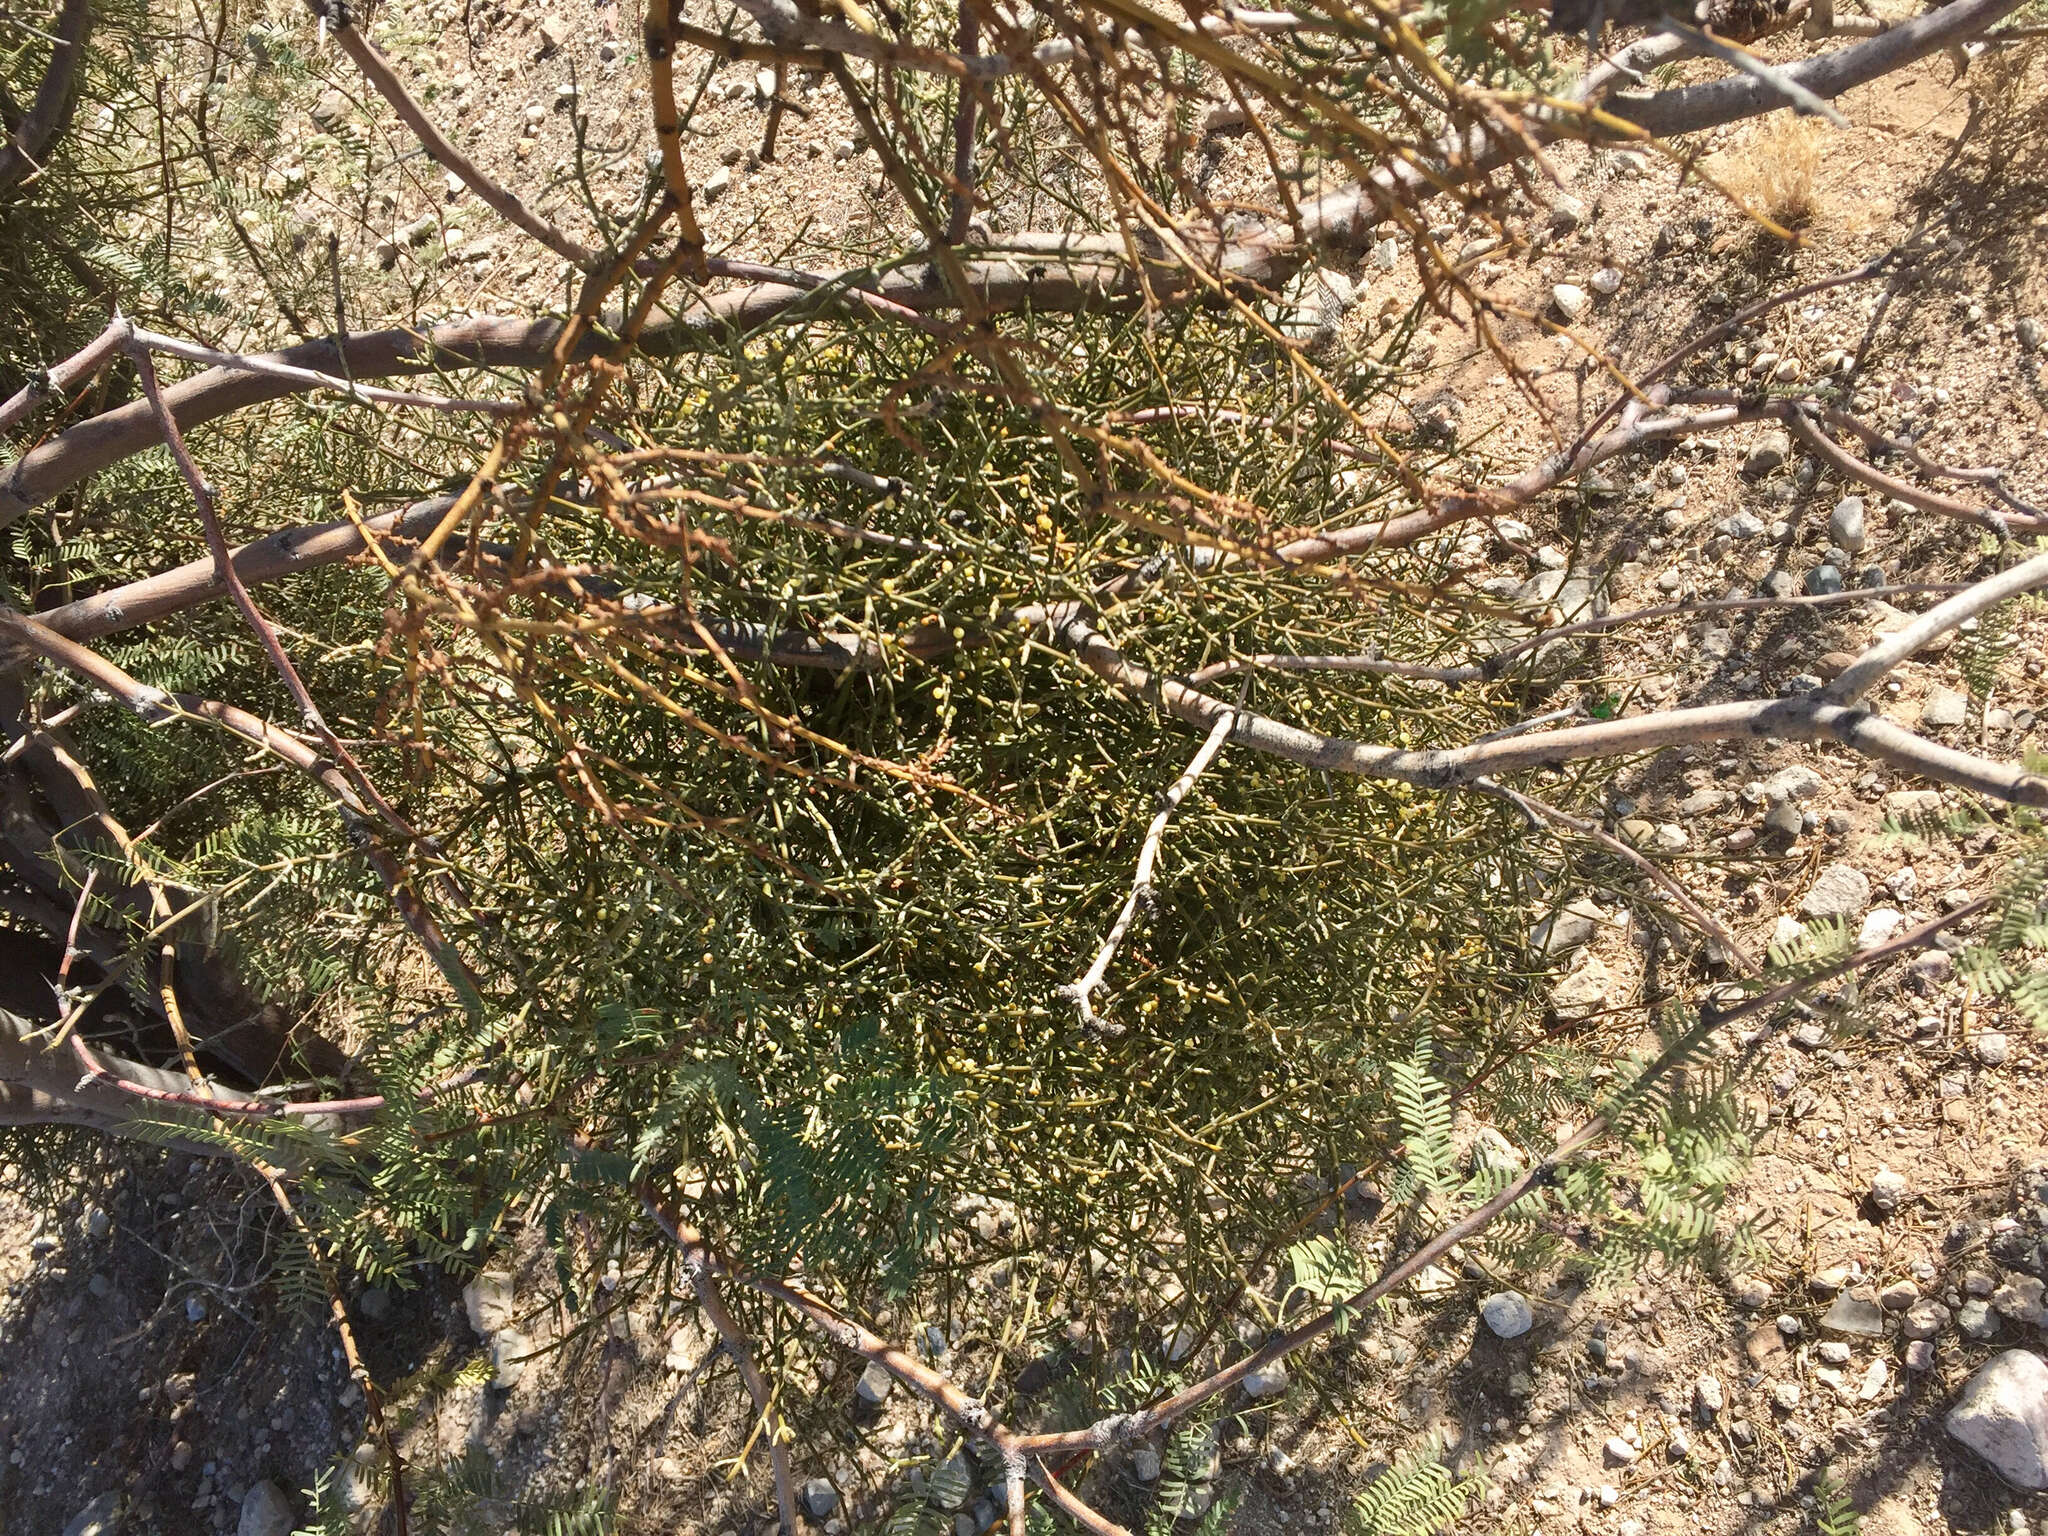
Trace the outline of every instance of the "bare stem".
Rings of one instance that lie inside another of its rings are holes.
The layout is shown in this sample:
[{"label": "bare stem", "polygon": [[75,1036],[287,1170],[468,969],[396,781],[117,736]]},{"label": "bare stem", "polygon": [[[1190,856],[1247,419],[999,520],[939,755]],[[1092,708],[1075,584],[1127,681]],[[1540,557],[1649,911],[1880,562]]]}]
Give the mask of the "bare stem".
[{"label": "bare stem", "polygon": [[1084,1027],[1109,1034],[1122,1033],[1122,1027],[1098,1015],[1091,1006],[1092,995],[1101,984],[1140,907],[1151,898],[1153,872],[1166,828],[1176,808],[1211,764],[1231,732],[1236,716],[1228,712],[1219,717],[1188,767],[1163,794],[1161,804],[1144,837],[1131,890],[1092,964],[1081,978],[1059,989],[1059,995],[1075,1005]]}]

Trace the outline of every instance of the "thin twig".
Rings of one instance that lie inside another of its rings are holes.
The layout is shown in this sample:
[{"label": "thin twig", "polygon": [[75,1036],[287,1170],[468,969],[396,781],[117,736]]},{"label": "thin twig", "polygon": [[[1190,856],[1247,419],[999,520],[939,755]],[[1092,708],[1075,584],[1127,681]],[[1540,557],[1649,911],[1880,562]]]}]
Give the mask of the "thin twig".
[{"label": "thin twig", "polygon": [[530,210],[516,193],[498,184],[448,139],[408,91],[383,55],[356,26],[345,0],[307,0],[312,10],[323,20],[369,82],[396,112],[427,152],[505,220],[576,266],[588,266],[598,255]]},{"label": "thin twig", "polygon": [[1131,890],[1089,969],[1077,980],[1058,989],[1059,996],[1073,1003],[1084,1027],[1106,1034],[1121,1034],[1124,1028],[1098,1015],[1091,1006],[1092,993],[1100,986],[1138,910],[1150,900],[1153,891],[1152,876],[1165,831],[1172,814],[1222,748],[1234,725],[1235,714],[1227,711],[1219,717],[1190,764],[1161,797],[1162,802],[1145,835],[1137,863]]}]

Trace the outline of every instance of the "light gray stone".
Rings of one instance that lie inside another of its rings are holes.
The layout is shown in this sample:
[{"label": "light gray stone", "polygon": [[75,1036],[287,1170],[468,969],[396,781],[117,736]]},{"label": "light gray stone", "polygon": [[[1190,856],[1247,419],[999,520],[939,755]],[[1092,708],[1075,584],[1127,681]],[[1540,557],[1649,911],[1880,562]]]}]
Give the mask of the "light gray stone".
[{"label": "light gray stone", "polygon": [[286,1494],[275,1484],[269,1481],[260,1481],[250,1488],[242,1500],[236,1536],[290,1536],[297,1525],[292,1506]]},{"label": "light gray stone", "polygon": [[2048,1325],[2048,1298],[2043,1297],[2048,1288],[2040,1277],[2016,1275],[1997,1288],[1990,1298],[1990,1305],[2005,1317],[2019,1324]]},{"label": "light gray stone", "polygon": [[1772,802],[1803,802],[1819,792],[1824,784],[1816,771],[1803,765],[1794,765],[1777,771],[1762,782],[1764,796]]},{"label": "light gray stone", "polygon": [[2038,1355],[2017,1348],[1997,1355],[1969,1380],[1956,1407],[1948,1414],[1944,1424],[1949,1436],[1973,1451],[2014,1487],[2035,1491],[2048,1489],[2048,1367]]},{"label": "light gray stone", "polygon": [[1139,1481],[1148,1483],[1156,1480],[1160,1475],[1162,1468],[1162,1460],[1160,1452],[1152,1446],[1141,1446],[1133,1453],[1132,1460],[1133,1472]]},{"label": "light gray stone", "polygon": [[1724,1409],[1726,1404],[1725,1390],[1719,1379],[1712,1375],[1703,1375],[1695,1381],[1693,1399],[1696,1413],[1704,1420],[1710,1420]]},{"label": "light gray stone", "polygon": [[799,1498],[806,1512],[815,1520],[824,1520],[835,1512],[839,1504],[839,1493],[831,1482],[823,1478],[813,1478],[803,1484]]},{"label": "light gray stone", "polygon": [[1869,1195],[1871,1205],[1882,1214],[1889,1215],[1897,1210],[1908,1190],[1908,1182],[1905,1176],[1882,1165],[1870,1180]]},{"label": "light gray stone", "polygon": [[862,1401],[872,1406],[881,1404],[889,1397],[893,1388],[894,1378],[880,1362],[871,1362],[863,1371],[856,1384],[856,1393]]},{"label": "light gray stone", "polygon": [[1530,935],[1531,946],[1546,957],[1554,957],[1582,947],[1594,937],[1607,915],[1591,898],[1582,897],[1566,904],[1561,910],[1535,923]]},{"label": "light gray stone", "polygon": [[1803,585],[1810,595],[1830,595],[1844,591],[1844,578],[1841,570],[1832,563],[1823,563],[1809,572]]},{"label": "light gray stone", "polygon": [[1950,1321],[1950,1310],[1940,1302],[1923,1298],[1908,1309],[1902,1324],[1902,1335],[1909,1340],[1928,1340],[1937,1338]]},{"label": "light gray stone", "polygon": [[1820,1325],[1826,1332],[1854,1337],[1881,1337],[1883,1332],[1883,1311],[1874,1301],[1851,1292],[1845,1292],[1836,1298],[1822,1318]]},{"label": "light gray stone", "polygon": [[1534,1317],[1528,1301],[1519,1293],[1512,1291],[1502,1291],[1484,1298],[1479,1305],[1482,1318],[1489,1330],[1501,1339],[1512,1339],[1527,1333],[1533,1327]]},{"label": "light gray stone", "polygon": [[1968,700],[1964,694],[1944,687],[1937,687],[1930,690],[1920,709],[1920,723],[1924,728],[1940,729],[1951,728],[1962,725],[1967,717]]},{"label": "light gray stone", "polygon": [[1569,973],[1553,984],[1550,991],[1550,1006],[1561,1016],[1596,1011],[1609,1005],[1613,995],[1614,981],[1607,965],[1588,954]]},{"label": "light gray stone", "polygon": [[1800,914],[1807,919],[1859,919],[1870,901],[1870,882],[1864,874],[1849,864],[1837,863],[1825,867],[1801,901]]},{"label": "light gray stone", "polygon": [[1289,1376],[1284,1362],[1277,1360],[1270,1364],[1247,1374],[1242,1380],[1241,1385],[1246,1397],[1255,1401],[1281,1396],[1285,1393],[1289,1384]]},{"label": "light gray stone", "polygon": [[1552,305],[1566,321],[1575,321],[1584,313],[1591,299],[1586,290],[1574,284],[1559,283],[1552,286]]},{"label": "light gray stone", "polygon": [[1852,554],[1862,551],[1866,543],[1865,504],[1860,496],[1846,496],[1839,501],[1831,511],[1829,523],[1829,537],[1833,543]]},{"label": "light gray stone", "polygon": [[1790,457],[1793,448],[1789,435],[1781,429],[1773,429],[1764,433],[1752,447],[1743,462],[1741,473],[1748,478],[1759,478],[1782,466]]},{"label": "light gray stone", "polygon": [[1888,907],[1873,908],[1865,917],[1857,938],[1857,949],[1870,949],[1882,944],[1894,936],[1904,925],[1906,920],[1904,914],[1896,909]]},{"label": "light gray stone", "polygon": [[2000,1319],[1985,1300],[1973,1299],[1964,1303],[1956,1315],[1957,1326],[1967,1337],[1980,1342],[1989,1340],[1997,1336],[2000,1326]]}]

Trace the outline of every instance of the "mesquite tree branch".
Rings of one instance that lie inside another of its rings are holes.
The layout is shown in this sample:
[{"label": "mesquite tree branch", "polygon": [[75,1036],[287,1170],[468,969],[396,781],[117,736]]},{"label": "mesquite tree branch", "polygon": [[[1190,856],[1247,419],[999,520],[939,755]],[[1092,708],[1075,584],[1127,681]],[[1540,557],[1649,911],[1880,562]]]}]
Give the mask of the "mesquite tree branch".
[{"label": "mesquite tree branch", "polygon": [[758,1366],[746,1337],[725,1305],[717,1276],[701,1256],[701,1243],[696,1252],[684,1247],[685,1268],[703,1312],[721,1338],[724,1349],[733,1360],[747,1388],[766,1435],[778,1509],[779,1529],[783,1536],[794,1536],[797,1525],[787,1436],[774,1408],[775,1394]]},{"label": "mesquite tree branch", "polygon": [[372,813],[353,782],[320,752],[256,716],[229,704],[168,693],[134,678],[111,661],[21,614],[0,608],[0,634],[107,693],[150,725],[162,725],[184,717],[209,721],[298,769],[324,790],[384,884],[402,918],[459,996],[467,1000],[476,996],[475,978],[416,895],[401,862],[375,833]]},{"label": "mesquite tree branch", "polygon": [[[1354,186],[1301,205],[1299,227],[1272,224],[1229,235],[1191,230],[1183,242],[1228,283],[1277,288],[1319,244],[1358,246],[1367,239],[1385,201],[1431,196],[1443,185],[1471,180],[1566,134],[1616,138],[1693,131],[1762,114],[1779,102],[1745,78],[1683,87],[1645,97],[1611,97],[1602,110],[1632,133],[1582,119],[1532,112],[1527,132],[1507,142],[1481,133],[1453,135],[1424,168],[1405,159]],[[1164,250],[1141,244],[1146,269],[1134,269],[1124,237],[1036,233],[1003,237],[985,255],[959,258],[975,303],[992,310],[1026,302],[1044,311],[1147,297],[1156,302],[1196,291]],[[485,317],[419,332],[394,330],[301,344],[262,360],[354,379],[459,367],[541,368],[552,362],[563,323]],[[1788,72],[1822,97],[1833,96],[1977,34],[2014,9],[2020,0],[1960,0],[1885,33],[1798,65]],[[148,445],[147,412],[130,406],[105,413],[30,450],[0,483],[0,527],[80,479]],[[802,313],[810,294],[782,283],[760,283],[702,299],[666,323],[649,326],[638,340],[643,351],[658,354]],[[288,380],[238,369],[211,369],[166,391],[176,417],[185,428],[297,390]],[[916,312],[949,307],[958,300],[933,262],[912,261],[874,279],[844,273],[844,284]],[[577,342],[578,357],[599,349],[587,335]],[[1358,546],[1389,543],[1390,529]]]},{"label": "mesquite tree branch", "polygon": [[91,0],[65,0],[55,26],[51,58],[29,109],[6,142],[0,144],[0,192],[6,191],[40,169],[50,146],[67,126],[77,99],[77,72],[91,24]]},{"label": "mesquite tree branch", "polygon": [[30,412],[45,394],[60,393],[87,379],[109,360],[120,353],[132,334],[132,325],[117,316],[97,337],[78,352],[33,378],[0,406],[0,433],[6,432]]},{"label": "mesquite tree branch", "polygon": [[1456,748],[1416,751],[1321,735],[1232,706],[1185,683],[1131,661],[1095,627],[1086,605],[1067,603],[1019,611],[1019,622],[1056,648],[1068,651],[1106,683],[1207,731],[1226,712],[1235,712],[1232,741],[1313,768],[1442,789],[1531,768],[1640,753],[1671,746],[1737,737],[1774,735],[1809,740],[1832,740],[1905,770],[2017,804],[2048,806],[2048,780],[2013,765],[1991,762],[1928,741],[1881,717],[1822,699],[1800,697],[1688,707]]}]

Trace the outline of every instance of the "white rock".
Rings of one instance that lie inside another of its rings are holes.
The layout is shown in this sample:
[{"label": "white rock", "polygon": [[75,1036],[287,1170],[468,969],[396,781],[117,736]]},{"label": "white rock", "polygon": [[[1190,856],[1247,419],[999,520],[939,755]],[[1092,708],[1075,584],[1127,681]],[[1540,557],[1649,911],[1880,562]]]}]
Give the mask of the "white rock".
[{"label": "white rock", "polygon": [[1906,920],[1904,914],[1893,908],[1881,907],[1873,909],[1866,915],[1860,928],[1857,943],[1859,949],[1873,948],[1889,940],[1902,928]]},{"label": "white rock", "polygon": [[513,1278],[509,1273],[495,1270],[484,1270],[462,1290],[464,1307],[472,1328],[480,1338],[488,1338],[512,1319],[516,1309]]},{"label": "white rock", "polygon": [[1777,771],[1762,782],[1763,795],[1772,803],[1801,803],[1818,793],[1823,786],[1822,780],[1816,771],[1803,765],[1795,765]]},{"label": "white rock", "polygon": [[1640,1455],[1640,1451],[1627,1440],[1619,1436],[1608,1438],[1603,1447],[1603,1455],[1607,1463],[1612,1466],[1625,1466],[1633,1463]]},{"label": "white rock", "polygon": [[236,1536],[290,1536],[297,1524],[291,1504],[285,1493],[272,1482],[262,1481],[252,1486],[242,1500]]},{"label": "white rock", "polygon": [[1800,913],[1807,918],[1851,919],[1860,917],[1869,902],[1870,883],[1864,874],[1850,865],[1838,863],[1825,867],[1801,902]]},{"label": "white rock", "polygon": [[1512,1291],[1502,1291],[1484,1298],[1479,1305],[1481,1316],[1489,1330],[1501,1339],[1512,1339],[1527,1333],[1533,1327],[1534,1317],[1528,1301],[1519,1293]]},{"label": "white rock", "polygon": [[1680,827],[1674,823],[1665,823],[1657,826],[1653,839],[1658,849],[1668,852],[1677,852],[1688,846],[1690,840],[1688,834]]},{"label": "white rock", "polygon": [[1289,1377],[1284,1362],[1276,1360],[1269,1365],[1253,1371],[1243,1378],[1241,1385],[1246,1396],[1254,1401],[1283,1395],[1289,1384]]},{"label": "white rock", "polygon": [[1558,313],[1567,321],[1574,321],[1585,312],[1590,300],[1586,291],[1574,284],[1558,283],[1552,287],[1552,302]]},{"label": "white rock", "polygon": [[1871,1178],[1869,1192],[1871,1204],[1881,1213],[1888,1215],[1896,1211],[1907,1192],[1908,1182],[1904,1175],[1882,1166]]},{"label": "white rock", "polygon": [[1530,941],[1532,947],[1546,956],[1556,956],[1583,946],[1593,938],[1599,926],[1607,920],[1607,913],[1588,898],[1582,897],[1569,903],[1560,911],[1539,921],[1531,930]]},{"label": "white rock", "polygon": [[109,1492],[96,1498],[71,1519],[64,1528],[62,1536],[113,1536],[118,1520],[122,1499],[118,1492]]},{"label": "white rock", "polygon": [[714,200],[725,192],[729,188],[732,179],[730,167],[721,166],[714,170],[704,179],[701,189],[707,201]]},{"label": "white rock", "polygon": [[763,68],[758,70],[755,77],[754,88],[756,96],[765,101],[770,99],[774,96],[776,88],[775,70],[771,68]]},{"label": "white rock", "polygon": [[1590,285],[1595,292],[1603,296],[1611,296],[1617,292],[1622,285],[1623,275],[1620,269],[1608,265],[1597,270],[1592,274]]},{"label": "white rock", "polygon": [[1981,1456],[2009,1484],[2025,1490],[2048,1490],[2048,1365],[2036,1354],[2016,1349],[2002,1352],[1979,1370],[1965,1387],[1961,1399],[1944,1421],[1949,1436]]},{"label": "white rock", "polygon": [[1598,1011],[1610,1005],[1613,994],[1614,980],[1607,966],[1591,955],[1583,955],[1574,969],[1554,983],[1550,990],[1550,1006],[1561,1016]]},{"label": "white rock", "polygon": [[1988,1066],[2001,1066],[2008,1060],[2010,1052],[2009,1039],[2002,1031],[1980,1028],[1972,1035],[1971,1044],[1973,1053],[1981,1064]]},{"label": "white rock", "polygon": [[504,1328],[495,1333],[491,1340],[491,1354],[494,1370],[491,1386],[499,1390],[509,1390],[522,1378],[530,1362],[525,1357],[533,1353],[535,1348],[533,1342],[518,1330]]}]

